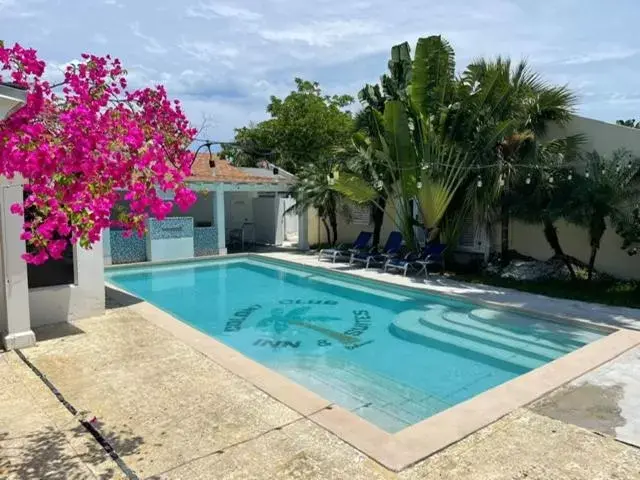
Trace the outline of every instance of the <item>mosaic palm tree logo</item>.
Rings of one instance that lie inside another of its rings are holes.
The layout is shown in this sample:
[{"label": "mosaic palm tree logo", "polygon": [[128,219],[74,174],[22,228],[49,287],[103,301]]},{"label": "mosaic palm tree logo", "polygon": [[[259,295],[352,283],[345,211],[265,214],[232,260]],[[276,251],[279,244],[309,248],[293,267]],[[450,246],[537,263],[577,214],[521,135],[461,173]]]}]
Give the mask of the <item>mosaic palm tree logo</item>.
[{"label": "mosaic palm tree logo", "polygon": [[263,329],[272,329],[278,334],[285,332],[291,326],[296,326],[306,328],[315,331],[347,345],[357,342],[358,338],[336,331],[324,326],[318,325],[341,320],[341,318],[327,315],[310,315],[311,307],[300,307],[287,311],[283,308],[279,307],[271,310],[270,316],[263,319],[257,323],[257,327]]}]

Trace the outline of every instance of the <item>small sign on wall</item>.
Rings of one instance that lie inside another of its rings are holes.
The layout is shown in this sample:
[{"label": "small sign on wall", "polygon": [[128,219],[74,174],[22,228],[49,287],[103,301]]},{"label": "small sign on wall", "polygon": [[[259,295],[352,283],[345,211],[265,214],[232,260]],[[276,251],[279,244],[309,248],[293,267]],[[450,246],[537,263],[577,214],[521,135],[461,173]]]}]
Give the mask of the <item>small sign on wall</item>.
[{"label": "small sign on wall", "polygon": [[355,225],[369,225],[371,222],[371,209],[370,205],[357,205],[355,204],[350,206],[351,210],[352,222]]}]

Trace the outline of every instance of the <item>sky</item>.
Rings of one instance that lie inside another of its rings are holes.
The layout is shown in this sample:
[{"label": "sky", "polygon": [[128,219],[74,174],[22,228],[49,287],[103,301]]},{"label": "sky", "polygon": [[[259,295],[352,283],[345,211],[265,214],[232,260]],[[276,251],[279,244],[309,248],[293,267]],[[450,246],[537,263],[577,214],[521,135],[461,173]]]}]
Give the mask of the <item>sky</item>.
[{"label": "sky", "polygon": [[234,128],[267,118],[265,108],[271,95],[285,96],[293,87],[294,76],[317,81],[328,93],[355,94],[366,83],[373,83],[385,72],[391,46],[407,40],[414,47],[417,37],[441,34],[454,46],[458,72],[476,57],[508,56],[514,59],[526,58],[534,69],[550,82],[568,84],[579,96],[578,114],[610,122],[620,118],[640,118],[640,44],[637,40],[637,23],[640,16],[640,3],[636,0],[445,0],[384,0],[123,0],[0,0],[1,40],[35,48],[49,66],[49,75],[56,76],[67,63],[79,59],[81,53],[111,54],[121,59],[129,74],[130,84],[136,87],[156,83],[165,84],[171,96],[180,99],[193,125],[203,129],[200,136],[215,141],[231,141]]}]

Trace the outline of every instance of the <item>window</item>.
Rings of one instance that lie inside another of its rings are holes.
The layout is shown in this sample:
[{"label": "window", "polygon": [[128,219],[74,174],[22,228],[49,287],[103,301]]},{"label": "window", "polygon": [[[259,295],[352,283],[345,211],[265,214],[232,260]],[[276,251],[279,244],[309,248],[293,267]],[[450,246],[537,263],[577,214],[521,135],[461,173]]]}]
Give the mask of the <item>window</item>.
[{"label": "window", "polygon": [[[29,288],[35,288],[74,284],[75,280],[74,253],[73,246],[69,244],[63,254],[62,258],[57,260],[51,259],[41,265],[28,264],[27,268],[28,282]],[[34,212],[25,211],[25,219],[27,222]],[[26,250],[29,251],[29,245]]]},{"label": "window", "polygon": [[458,250],[463,251],[479,253],[485,253],[489,246],[489,240],[486,229],[481,227],[474,222],[473,217],[470,216],[465,219],[461,228],[458,244]]}]

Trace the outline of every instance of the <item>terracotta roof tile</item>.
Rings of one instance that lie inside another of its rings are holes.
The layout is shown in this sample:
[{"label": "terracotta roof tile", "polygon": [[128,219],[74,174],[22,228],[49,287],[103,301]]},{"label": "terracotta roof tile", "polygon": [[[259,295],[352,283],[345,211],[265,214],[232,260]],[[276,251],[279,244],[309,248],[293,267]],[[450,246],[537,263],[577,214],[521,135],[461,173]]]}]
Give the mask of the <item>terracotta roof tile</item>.
[{"label": "terracotta roof tile", "polygon": [[291,179],[277,176],[270,177],[256,176],[251,175],[237,168],[226,161],[214,156],[215,166],[215,174],[209,165],[210,158],[209,153],[198,154],[192,166],[192,174],[187,181],[198,182],[246,183],[292,183]]}]

